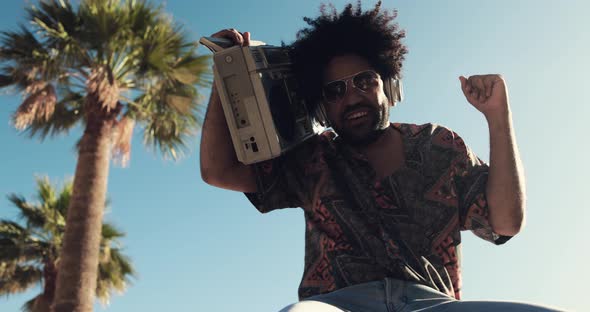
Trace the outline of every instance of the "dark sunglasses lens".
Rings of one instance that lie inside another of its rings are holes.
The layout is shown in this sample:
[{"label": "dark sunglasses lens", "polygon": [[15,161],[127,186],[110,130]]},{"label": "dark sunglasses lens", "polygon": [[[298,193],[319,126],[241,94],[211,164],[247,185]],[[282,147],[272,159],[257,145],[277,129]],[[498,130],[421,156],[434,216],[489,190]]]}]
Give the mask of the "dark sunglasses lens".
[{"label": "dark sunglasses lens", "polygon": [[323,92],[326,100],[330,102],[336,101],[341,99],[344,95],[346,91],[346,85],[344,81],[335,81],[327,84],[323,87]]},{"label": "dark sunglasses lens", "polygon": [[363,91],[366,91],[378,85],[378,77],[376,73],[371,71],[368,71],[360,73],[353,77],[353,82],[356,88],[357,88]]}]

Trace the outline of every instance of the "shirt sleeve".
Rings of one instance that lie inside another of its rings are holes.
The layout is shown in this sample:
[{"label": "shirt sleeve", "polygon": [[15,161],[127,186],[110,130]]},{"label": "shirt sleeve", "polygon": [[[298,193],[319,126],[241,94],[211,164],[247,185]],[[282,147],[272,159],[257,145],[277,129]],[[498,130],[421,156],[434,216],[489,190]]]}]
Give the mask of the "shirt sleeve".
[{"label": "shirt sleeve", "polygon": [[457,194],[460,225],[462,230],[470,230],[477,236],[498,245],[503,244],[511,238],[510,236],[502,236],[495,233],[489,221],[489,208],[486,196],[487,183],[489,171],[489,165],[476,156],[473,152],[456,133],[449,131],[448,135],[453,147],[455,154],[452,165],[453,178]]},{"label": "shirt sleeve", "polygon": [[257,192],[253,193],[244,193],[250,201],[262,214],[277,209],[293,207],[300,207],[304,206],[307,200],[310,180],[306,178],[304,167],[306,163],[310,161],[309,155],[312,149],[313,142],[305,142],[307,143],[279,157],[258,163],[253,165],[256,172]]}]

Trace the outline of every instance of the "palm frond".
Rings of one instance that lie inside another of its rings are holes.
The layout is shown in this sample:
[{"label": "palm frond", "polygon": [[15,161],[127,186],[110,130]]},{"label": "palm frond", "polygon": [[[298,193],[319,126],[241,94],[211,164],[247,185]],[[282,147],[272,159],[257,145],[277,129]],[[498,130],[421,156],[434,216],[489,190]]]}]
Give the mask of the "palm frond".
[{"label": "palm frond", "polygon": [[[30,204],[24,197],[12,194],[7,197],[21,212],[22,218],[30,222],[28,228],[23,227],[19,223],[8,220],[0,220],[0,295],[21,292],[42,281],[42,271],[48,263],[54,263],[59,257],[59,252],[64,231],[65,217],[72,194],[73,184],[71,180],[67,181],[59,191],[47,178],[37,178],[37,198],[41,203]],[[105,222],[102,228],[99,273],[96,292],[102,303],[107,304],[112,292],[123,292],[135,274],[133,267],[128,257],[121,253],[119,239],[125,236],[125,233],[112,224]],[[32,300],[23,305],[23,309],[29,308],[38,303]],[[46,235],[41,239],[37,237],[36,233],[31,229],[38,229],[38,233]]]},{"label": "palm frond", "polygon": [[128,257],[124,256],[117,247],[110,250],[110,256],[108,260],[99,263],[99,277],[97,281],[97,290],[96,294],[102,304],[108,304],[112,292],[114,291],[120,293],[124,292],[131,281],[131,279],[136,274]]},{"label": "palm frond", "polygon": [[[42,261],[44,257],[50,253],[52,246],[44,242],[32,239],[28,239],[21,241],[13,239],[0,238],[0,261],[8,263],[14,263],[14,264],[30,262],[38,262]],[[0,276],[3,274],[0,271]]]},{"label": "palm frond", "polygon": [[30,94],[19,107],[13,117],[15,127],[19,130],[23,130],[35,121],[43,123],[48,121],[54,113],[57,98],[54,87],[50,84],[41,86],[44,82],[39,82],[35,83],[31,83],[26,89],[25,94]]},{"label": "palm frond", "polygon": [[139,103],[139,107],[132,107],[129,113],[145,125],[143,138],[145,144],[151,146],[162,153],[165,158],[177,159],[182,157],[188,150],[185,143],[188,138],[196,133],[199,127],[199,122],[196,117],[199,106],[197,99],[197,91],[194,86],[182,84],[174,80],[162,82],[158,85],[150,87],[147,92],[138,97],[135,102]]},{"label": "palm frond", "polygon": [[82,95],[69,90],[62,95],[61,100],[56,103],[54,112],[50,118],[46,121],[33,121],[27,129],[30,137],[38,136],[42,141],[48,136],[54,136],[59,134],[66,133],[80,121],[84,115],[84,99]]},{"label": "palm frond", "polygon": [[111,251],[111,260],[118,265],[119,269],[118,269],[122,276],[126,277],[127,284],[129,282],[128,277],[135,277],[136,273],[129,257],[124,255],[119,248],[113,248]]},{"label": "palm frond", "polygon": [[[134,119],[144,128],[144,142],[164,154],[165,158],[178,159],[188,150],[186,140],[191,136],[195,135],[203,118],[204,108],[196,104],[203,101],[196,88],[208,87],[212,79],[210,71],[210,57],[196,55],[197,44],[188,39],[186,31],[163,11],[163,6],[146,0],[84,0],[77,6],[70,5],[70,1],[54,0],[43,0],[37,5],[27,9],[28,27],[22,26],[15,31],[0,32],[0,88],[13,86],[25,93],[25,100],[14,116],[14,124],[19,129],[25,129],[30,136],[37,136],[42,139],[62,133],[66,133],[80,121],[86,122],[87,109],[83,102],[89,94],[107,111],[118,110],[119,104],[124,105],[125,118],[120,118],[114,152],[115,160],[124,165],[128,162]],[[140,101],[122,101],[130,94]]]},{"label": "palm frond", "polygon": [[100,67],[93,68],[87,83],[87,93],[96,96],[102,105],[102,109],[109,111],[113,110],[117,105],[120,93],[119,88],[111,70],[102,66]]},{"label": "palm frond", "polygon": [[35,29],[43,41],[44,46],[48,47],[54,61],[62,66],[70,67],[75,67],[82,61],[86,61],[86,55],[78,43],[80,36],[81,22],[69,1],[46,0],[39,2],[38,6],[32,6],[26,9],[28,20],[30,20],[33,29]]},{"label": "palm frond", "polygon": [[54,186],[51,183],[48,177],[39,177],[36,179],[37,189],[37,199],[43,203],[43,206],[47,206],[51,207],[55,205],[56,198],[56,194]]},{"label": "palm frond", "polygon": [[129,28],[133,34],[143,33],[146,28],[158,23],[161,16],[162,6],[146,1],[126,1],[125,5],[122,8],[122,16],[126,19],[124,24],[129,25]]},{"label": "palm frond", "polygon": [[47,222],[47,215],[41,207],[29,204],[23,197],[15,194],[10,194],[8,198],[19,210],[20,218],[24,219],[27,225],[26,228],[15,222],[8,220],[0,220],[0,261],[12,261],[16,263],[31,261],[37,261],[50,254],[52,249],[56,249],[49,243],[44,241],[34,233],[43,235]]},{"label": "palm frond", "polygon": [[36,56],[44,54],[45,50],[41,42],[39,42],[34,34],[28,29],[25,26],[21,25],[18,31],[4,31],[0,32],[0,44],[2,45],[2,49],[0,49],[0,61],[16,62],[25,65],[37,65],[36,63],[32,62]]},{"label": "palm frond", "polygon": [[20,225],[18,223],[8,220],[2,220],[4,219],[0,220],[0,238],[16,239],[20,239],[21,237],[25,237],[28,235],[28,231]]},{"label": "palm frond", "polygon": [[29,76],[31,69],[19,64],[5,64],[0,70],[0,75],[2,75],[2,83],[0,84],[0,88],[7,88],[10,93],[16,93],[19,91],[24,91],[30,82]]},{"label": "palm frond", "polygon": [[55,204],[55,208],[58,212],[59,214],[63,216],[67,216],[67,210],[72,196],[73,188],[73,181],[69,178],[63,185],[60,191],[56,201]]},{"label": "palm frond", "polygon": [[164,14],[160,7],[156,7],[144,1],[130,4],[128,24],[130,24],[131,33],[134,38],[131,42],[132,47],[128,54],[133,55],[132,61],[127,60],[125,66],[121,65],[116,72],[118,78],[123,79],[126,74],[131,72],[139,80],[145,77],[156,78],[162,80],[171,80],[176,79],[181,82],[190,85],[203,81],[201,74],[209,73],[209,65],[203,66],[208,63],[209,56],[196,56],[196,43],[189,41],[187,34],[181,26],[172,22],[170,18]]},{"label": "palm frond", "polygon": [[32,287],[36,284],[40,282],[42,278],[42,271],[36,267],[28,265],[23,265],[21,266],[16,266],[10,276],[2,276],[2,279],[0,279],[0,295],[8,295],[17,293],[22,292]]},{"label": "palm frond", "polygon": [[[54,111],[56,100],[56,93],[54,87],[44,79],[51,79],[46,76],[54,69],[47,62],[43,60],[42,52],[37,51],[33,51],[31,55],[26,55],[27,53],[19,51],[19,47],[2,47],[1,51],[12,57],[8,62],[14,64],[5,66],[0,70],[3,74],[2,88],[13,85],[22,90],[25,99],[13,116],[14,126],[21,131],[35,121],[43,122],[48,120]],[[19,52],[6,53],[11,50]]]},{"label": "palm frond", "polygon": [[125,233],[118,229],[117,227],[110,223],[103,223],[101,236],[102,236],[101,240],[105,240],[110,242],[119,238],[125,237]]},{"label": "palm frond", "polygon": [[122,167],[126,167],[130,161],[131,143],[132,137],[135,124],[135,120],[126,116],[124,116],[119,120],[114,128],[115,132],[114,134],[113,147],[113,156],[114,162]]},{"label": "palm frond", "polygon": [[116,41],[119,32],[123,27],[120,11],[120,0],[114,0],[106,1],[100,0],[81,1],[78,11],[78,15],[83,22],[84,35],[83,42],[88,49],[96,52],[95,56],[100,62],[105,61],[108,54],[108,44]]},{"label": "palm frond", "polygon": [[[59,208],[57,209],[58,200],[55,187],[51,182],[48,177],[36,177],[37,189],[37,198],[40,202],[39,210],[44,215],[45,221],[43,227],[43,231],[49,239],[53,238],[56,246],[60,246],[61,242],[61,238],[65,229],[65,223],[67,215],[66,213],[62,214]],[[67,191],[67,188],[63,188],[62,192]]]},{"label": "palm frond", "polygon": [[19,214],[21,219],[24,219],[28,226],[31,227],[43,228],[47,222],[46,217],[47,217],[39,207],[35,205],[28,203],[23,196],[12,193],[7,196],[9,201],[15,206],[19,209]]},{"label": "palm frond", "polygon": [[[163,154],[165,158],[174,159],[180,158],[188,151],[186,140],[191,136],[195,135],[203,118],[202,109],[199,104],[202,99],[199,95],[195,86],[210,86],[209,56],[196,56],[196,46],[186,39],[186,35],[179,26],[168,23],[157,27],[146,29],[143,35],[142,44],[143,49],[139,58],[142,62],[137,73],[145,73],[148,77],[153,75],[156,79],[142,81],[138,88],[143,93],[133,101],[139,104],[129,107],[130,116],[141,122],[144,126],[144,143]],[[152,73],[158,73],[155,77]]]},{"label": "palm frond", "polygon": [[30,30],[23,26],[17,31],[8,31],[0,32],[0,60],[5,66],[4,74],[13,76],[13,83],[21,90],[23,90],[32,83],[36,83],[40,81],[47,83],[62,74],[62,68],[59,56],[61,52],[54,47],[48,46],[38,39]]},{"label": "palm frond", "polygon": [[[19,209],[20,217],[27,223],[27,229],[15,221],[5,220],[0,220],[0,260],[17,262],[37,260],[47,257],[52,257],[53,251],[58,249],[59,244],[52,244],[52,242],[40,240],[37,234],[46,237],[54,237],[61,241],[65,225],[65,217],[71,196],[73,184],[71,180],[66,182],[60,192],[56,194],[56,187],[45,177],[37,178],[37,198],[41,203],[31,204],[22,196],[14,194],[8,195],[8,199]],[[115,242],[117,238],[123,237],[124,233],[111,224],[105,223],[103,233],[103,239],[106,243]]]},{"label": "palm frond", "polygon": [[210,61],[211,59],[209,55],[198,56],[192,53],[181,58],[175,66],[173,77],[177,80],[185,84],[190,85],[196,84],[197,86],[207,88],[211,86],[212,80],[212,74],[210,68]]},{"label": "palm frond", "polygon": [[186,144],[188,137],[193,136],[198,128],[195,116],[186,116],[171,110],[154,113],[144,129],[143,140],[146,145],[152,146],[155,150],[159,150],[164,156],[164,158],[176,160],[182,158],[189,150]]},{"label": "palm frond", "polygon": [[[81,62],[67,59],[81,58],[76,55],[72,56],[68,44],[75,42],[68,32],[76,32],[80,25],[69,2],[59,1],[41,1],[38,7],[33,6],[27,10],[32,27],[28,28],[22,25],[18,31],[8,31],[0,32],[0,63],[4,66],[0,69],[0,73],[3,77],[0,87],[14,86],[23,91],[25,99],[13,116],[13,123],[17,129],[22,130],[29,127],[31,136],[40,132],[42,140],[49,133],[54,134],[68,128],[72,123],[70,118],[65,118],[64,122],[58,122],[67,111],[64,106],[58,104],[54,83],[58,83],[58,89],[73,82],[68,78],[85,72],[75,69],[71,71],[72,67],[80,66]],[[57,110],[58,116],[53,115]]]},{"label": "palm frond", "polygon": [[140,53],[138,58],[139,64],[138,74],[150,76],[159,75],[166,75],[170,74],[172,67],[177,61],[179,57],[185,53],[185,44],[187,41],[184,33],[180,27],[172,24],[163,16],[158,16],[155,22],[141,30],[136,34],[139,39],[141,50],[137,51]]}]

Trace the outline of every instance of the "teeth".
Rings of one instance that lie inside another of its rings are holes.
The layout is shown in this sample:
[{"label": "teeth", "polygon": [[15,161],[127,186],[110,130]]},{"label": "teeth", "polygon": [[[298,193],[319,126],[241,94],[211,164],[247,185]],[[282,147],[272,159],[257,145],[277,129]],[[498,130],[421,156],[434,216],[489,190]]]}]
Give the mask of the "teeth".
[{"label": "teeth", "polygon": [[356,112],[358,113],[354,113],[348,116],[347,115],[347,119],[350,119],[348,120],[359,118],[368,114],[365,112]]}]

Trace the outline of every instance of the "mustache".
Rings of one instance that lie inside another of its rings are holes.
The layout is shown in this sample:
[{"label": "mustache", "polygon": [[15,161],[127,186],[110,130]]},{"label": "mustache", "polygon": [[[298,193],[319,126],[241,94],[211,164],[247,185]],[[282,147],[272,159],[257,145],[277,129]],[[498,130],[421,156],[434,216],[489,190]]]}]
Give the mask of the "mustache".
[{"label": "mustache", "polygon": [[341,116],[343,118],[351,112],[363,108],[367,109],[371,111],[374,111],[374,107],[369,104],[361,102],[350,106],[344,110]]}]

